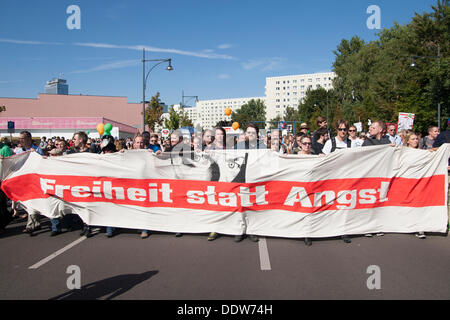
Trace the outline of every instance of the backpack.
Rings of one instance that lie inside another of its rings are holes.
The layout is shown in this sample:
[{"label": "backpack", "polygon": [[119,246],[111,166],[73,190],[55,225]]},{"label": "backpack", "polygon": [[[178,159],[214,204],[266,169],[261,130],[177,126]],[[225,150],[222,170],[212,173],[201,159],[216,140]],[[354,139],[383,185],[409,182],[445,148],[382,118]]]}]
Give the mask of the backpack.
[{"label": "backpack", "polygon": [[[332,138],[332,147],[330,153],[334,152],[336,149],[336,138]],[[347,138],[347,148],[351,148],[351,140]]]}]

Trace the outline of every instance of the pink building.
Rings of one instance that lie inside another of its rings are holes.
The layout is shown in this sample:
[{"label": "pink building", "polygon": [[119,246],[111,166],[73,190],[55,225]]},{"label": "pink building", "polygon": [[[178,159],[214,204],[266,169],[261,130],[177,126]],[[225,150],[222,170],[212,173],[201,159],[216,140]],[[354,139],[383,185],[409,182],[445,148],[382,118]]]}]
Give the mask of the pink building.
[{"label": "pink building", "polygon": [[28,130],[34,135],[42,135],[50,130],[57,131],[57,129],[70,132],[74,132],[78,130],[88,130],[96,133],[96,127],[98,123],[111,123],[114,127],[118,127],[121,135],[131,136],[138,132],[138,128],[142,128],[142,104],[136,103],[128,103],[127,97],[90,96],[82,95],[67,95],[45,94],[40,93],[37,98],[0,98],[0,106],[6,106],[6,111],[0,113],[0,131],[3,136],[7,129],[7,121],[15,121],[15,131]]}]

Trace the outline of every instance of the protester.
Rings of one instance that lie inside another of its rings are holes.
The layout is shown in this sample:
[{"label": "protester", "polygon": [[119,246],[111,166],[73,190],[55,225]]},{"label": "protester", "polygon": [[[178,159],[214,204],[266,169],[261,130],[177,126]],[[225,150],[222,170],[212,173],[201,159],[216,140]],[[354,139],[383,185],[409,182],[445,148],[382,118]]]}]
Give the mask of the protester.
[{"label": "protester", "polygon": [[351,148],[351,140],[347,138],[348,122],[342,119],[337,122],[337,135],[327,141],[326,142],[322,150],[322,152],[326,155],[327,155],[333,152],[337,149],[340,149]]},{"label": "protester", "polygon": [[397,146],[401,146],[402,144],[402,140],[400,136],[401,135],[396,134],[396,125],[394,124],[389,124],[387,128],[387,135],[386,135],[389,139],[391,143],[396,145]]},{"label": "protester", "polygon": [[329,138],[329,133],[327,128],[323,128],[323,127],[315,131],[315,134],[316,138],[315,139],[313,138],[314,143],[313,141],[312,150],[313,148],[315,154],[323,154],[322,150],[323,150],[324,145]]},{"label": "protester", "polygon": [[281,135],[281,131],[277,129],[273,129],[272,131],[271,129],[270,148],[273,151],[279,152],[279,154],[288,154],[288,150],[287,146],[283,143],[282,142]]},{"label": "protester", "polygon": [[162,148],[161,147],[158,143],[158,135],[156,134],[151,134],[150,137],[148,148],[149,149],[151,149],[155,154],[159,154],[162,152]]},{"label": "protester", "polygon": [[214,131],[214,137],[213,142],[205,147],[205,150],[221,150],[226,149],[226,133],[225,129],[221,127],[217,127]]},{"label": "protester", "polygon": [[292,144],[291,154],[299,154],[299,151],[300,153],[302,147],[300,141],[302,137],[306,135],[304,132],[298,132],[295,137],[295,141],[293,145]]},{"label": "protester", "polygon": [[205,130],[203,134],[203,150],[204,150],[212,144],[214,138],[213,136],[213,132],[210,130]]},{"label": "protester", "polygon": [[407,134],[405,139],[406,143],[406,147],[408,147],[418,149],[419,147],[419,138],[417,134],[413,132],[409,132],[411,133]]},{"label": "protester", "polygon": [[392,144],[390,140],[385,136],[384,135],[385,129],[386,131],[385,123],[382,121],[373,121],[369,128],[369,131],[370,137],[366,139],[362,145],[363,146],[372,146],[377,145]]},{"label": "protester", "polygon": [[433,148],[433,145],[435,141],[439,134],[439,129],[437,126],[433,125],[428,128],[428,136],[426,136],[419,140],[419,148],[422,149],[426,149],[428,150]]},{"label": "protester", "polygon": [[348,131],[349,137],[348,137],[351,141],[352,142],[351,147],[353,148],[362,146],[364,142],[365,141],[357,137],[357,130],[356,126],[352,125],[350,125]]},{"label": "protester", "polygon": [[313,144],[318,140],[320,136],[317,135],[318,131],[324,129],[327,131],[329,137],[330,137],[330,133],[328,129],[328,123],[326,118],[321,116],[320,116],[316,119],[316,123],[318,127],[318,129],[314,131],[311,135]]},{"label": "protester", "polygon": [[[40,147],[33,144],[31,132],[27,131],[21,131],[20,134],[19,141],[21,145],[23,150],[22,152],[30,151],[34,151],[42,156],[44,155],[43,151]],[[28,219],[26,227],[23,231],[25,233],[33,234],[33,232],[41,229],[40,222],[39,214],[35,212],[31,213],[28,213]],[[14,210],[20,209],[14,204]]]},{"label": "protester", "polygon": [[[267,149],[267,146],[257,138],[259,138],[259,129],[255,124],[251,123],[247,126],[245,133],[247,139],[243,142],[239,142],[237,145],[237,149]],[[234,239],[235,242],[239,242],[243,240],[245,235],[243,234],[241,235],[236,235]],[[249,239],[254,242],[258,242],[259,238],[255,235],[248,235]]]},{"label": "protester", "polygon": [[[113,137],[109,135],[104,135],[103,138],[101,145],[101,154],[109,154],[117,152],[117,150],[115,142]],[[116,228],[114,227],[107,226],[106,229],[106,235],[109,239],[110,238],[114,236],[116,232]]]}]

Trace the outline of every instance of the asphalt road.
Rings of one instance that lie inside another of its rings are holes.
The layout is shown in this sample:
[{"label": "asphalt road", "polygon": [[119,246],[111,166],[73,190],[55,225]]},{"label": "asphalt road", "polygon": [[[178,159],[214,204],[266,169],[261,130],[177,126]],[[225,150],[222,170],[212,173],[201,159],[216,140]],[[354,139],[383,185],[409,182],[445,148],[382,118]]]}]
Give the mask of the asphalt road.
[{"label": "asphalt road", "polygon": [[[124,230],[112,238],[107,238],[103,231],[88,239],[79,236],[79,230],[64,233],[55,237],[50,237],[50,222],[46,219],[40,232],[32,237],[21,232],[26,223],[18,221],[11,223],[0,238],[0,300],[88,299],[213,300],[279,300],[326,299],[450,299],[450,237],[446,234],[428,235],[427,239],[419,239],[411,234],[387,234],[381,237],[368,238],[363,236],[352,237],[352,243],[348,244],[337,238],[330,238],[314,241],[311,247],[305,246],[302,239],[264,238],[257,244],[246,239],[236,244],[231,236],[222,236],[208,243],[206,234],[197,235],[187,234],[180,238],[168,233],[153,233],[148,239],[141,239],[137,230]],[[69,266],[78,266],[81,288],[71,290],[67,283],[74,274],[67,272]],[[372,289],[368,289],[368,282],[379,286]],[[64,248],[59,255],[51,256]]]}]

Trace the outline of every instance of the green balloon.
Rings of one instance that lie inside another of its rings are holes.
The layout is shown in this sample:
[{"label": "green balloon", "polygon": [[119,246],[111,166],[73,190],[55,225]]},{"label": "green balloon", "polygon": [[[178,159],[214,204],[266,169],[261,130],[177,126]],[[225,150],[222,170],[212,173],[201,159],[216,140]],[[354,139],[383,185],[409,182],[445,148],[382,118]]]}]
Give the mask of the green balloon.
[{"label": "green balloon", "polygon": [[107,134],[110,134],[110,130],[111,131],[113,127],[110,123],[106,123],[108,124],[105,124],[104,129]]},{"label": "green balloon", "polygon": [[88,136],[90,133],[90,131],[87,131]]}]

